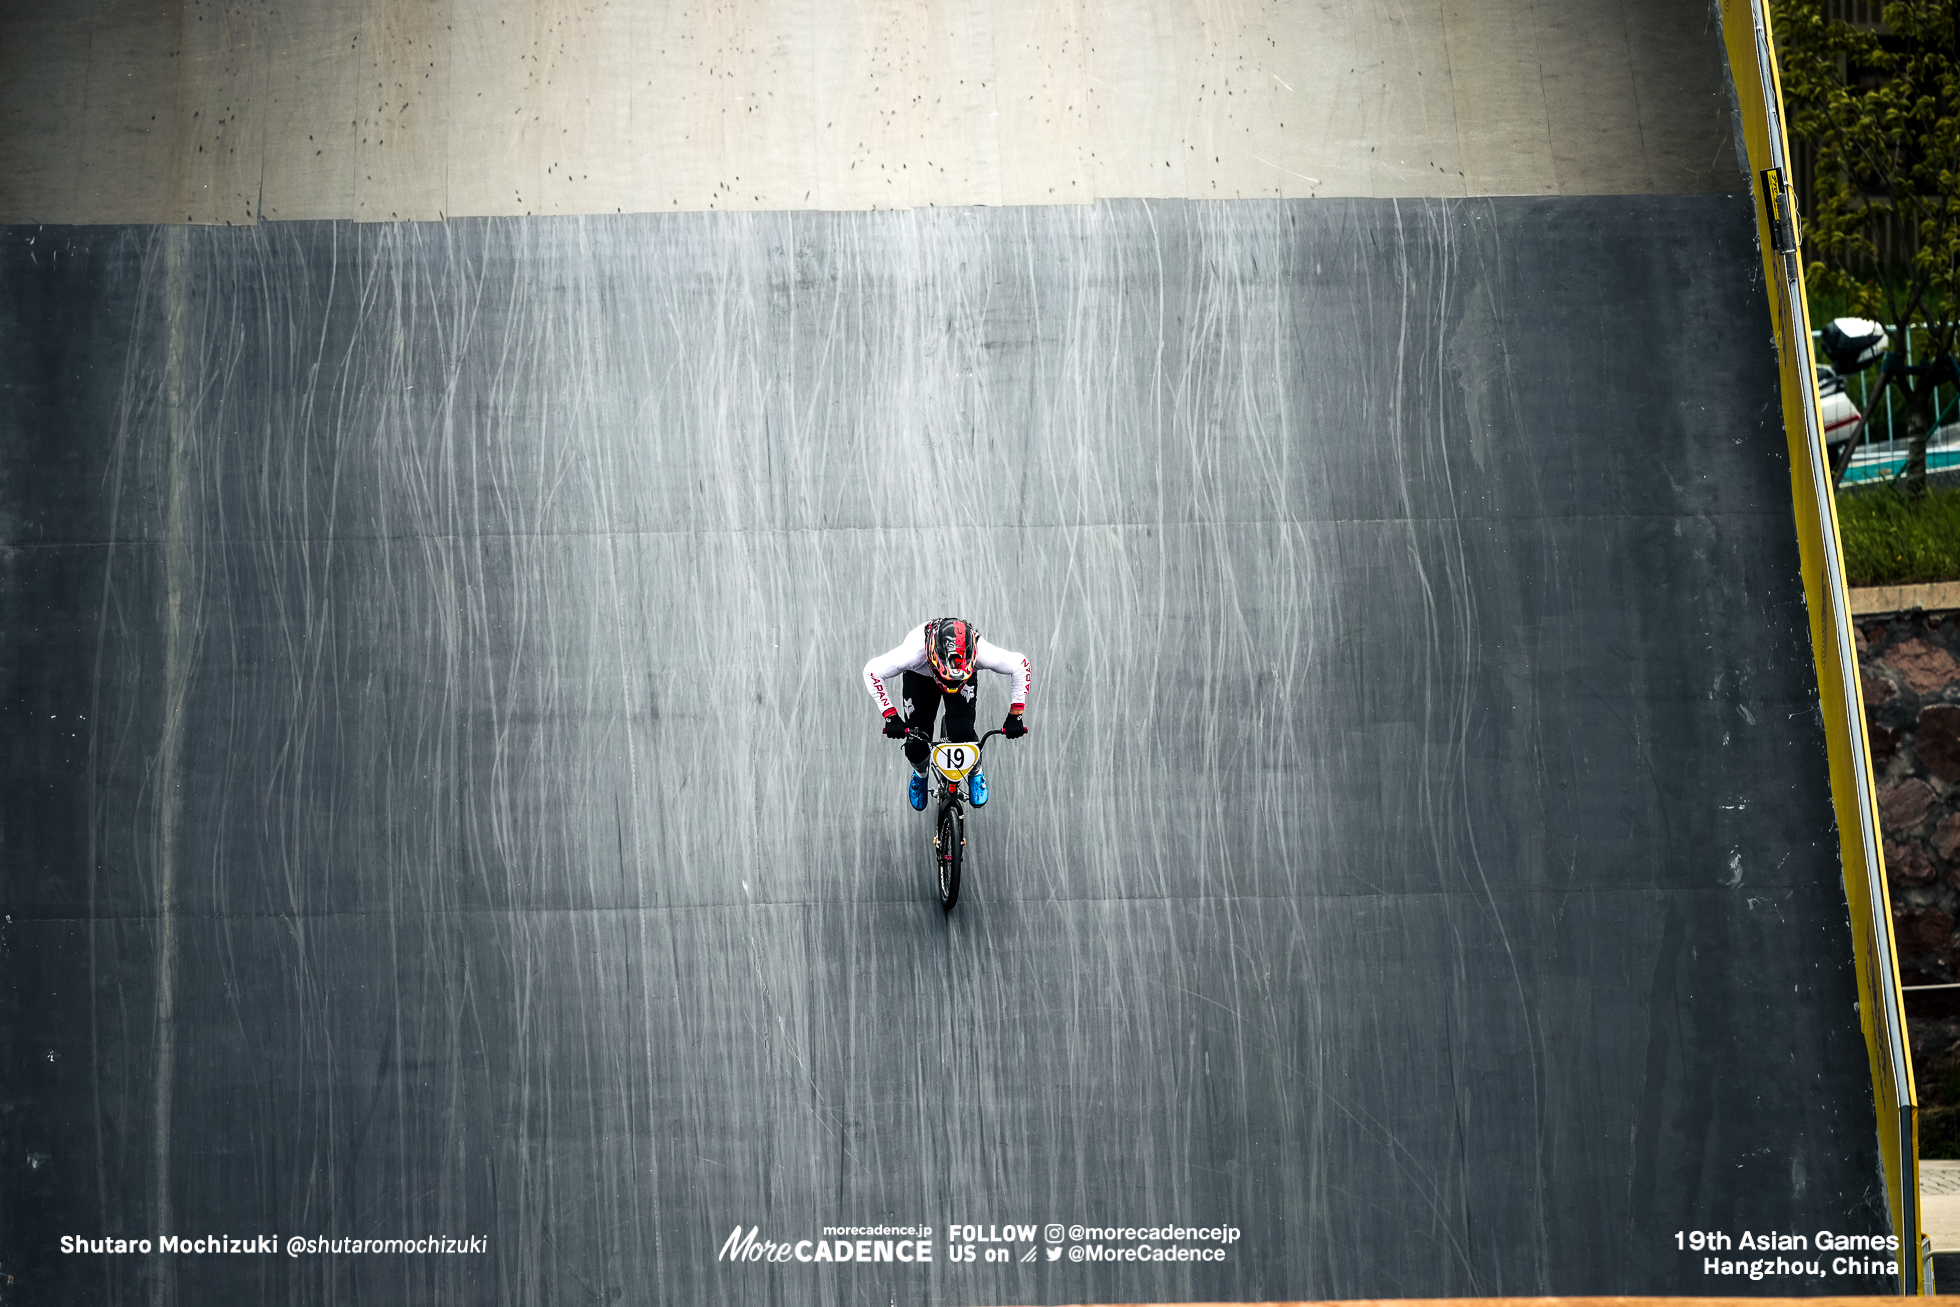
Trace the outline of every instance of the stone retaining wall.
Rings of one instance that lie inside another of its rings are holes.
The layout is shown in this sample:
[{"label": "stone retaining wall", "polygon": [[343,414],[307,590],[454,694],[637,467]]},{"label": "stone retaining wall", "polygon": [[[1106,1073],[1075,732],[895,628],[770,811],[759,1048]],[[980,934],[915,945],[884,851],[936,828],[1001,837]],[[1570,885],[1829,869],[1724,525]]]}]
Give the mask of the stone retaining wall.
[{"label": "stone retaining wall", "polygon": [[1862,624],[1859,631],[1861,674],[1902,966],[1918,970],[1950,971],[1955,961],[1955,924],[1960,918],[1960,614],[1914,612]]},{"label": "stone retaining wall", "polygon": [[[1860,620],[1858,635],[1862,682],[1902,980],[1907,985],[1960,981],[1960,754],[1960,612],[1914,612]],[[1908,993],[1908,1024],[1921,1106],[1921,1153],[1927,1157],[1960,1157],[1960,990]]]}]

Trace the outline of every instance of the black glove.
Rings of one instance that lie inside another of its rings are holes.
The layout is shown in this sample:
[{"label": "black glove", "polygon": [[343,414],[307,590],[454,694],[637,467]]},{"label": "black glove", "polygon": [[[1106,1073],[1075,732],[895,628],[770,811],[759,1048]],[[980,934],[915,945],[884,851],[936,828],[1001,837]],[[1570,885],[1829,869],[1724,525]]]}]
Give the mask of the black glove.
[{"label": "black glove", "polygon": [[1028,729],[1023,722],[1020,714],[1010,712],[1005,719],[1001,728],[1003,736],[1010,739],[1018,738],[1026,734]]},{"label": "black glove", "polygon": [[903,740],[908,735],[908,726],[902,717],[895,714],[884,719],[883,732],[886,737],[896,740]]}]

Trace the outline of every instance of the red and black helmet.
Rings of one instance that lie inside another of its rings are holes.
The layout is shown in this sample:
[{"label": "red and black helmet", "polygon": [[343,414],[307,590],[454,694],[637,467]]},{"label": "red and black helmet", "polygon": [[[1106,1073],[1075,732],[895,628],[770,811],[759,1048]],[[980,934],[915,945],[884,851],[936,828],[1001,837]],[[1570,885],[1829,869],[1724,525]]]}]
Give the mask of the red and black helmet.
[{"label": "red and black helmet", "polygon": [[949,693],[957,692],[969,683],[974,673],[974,653],[980,634],[972,624],[961,619],[947,617],[927,622],[925,632],[928,664],[939,685]]}]

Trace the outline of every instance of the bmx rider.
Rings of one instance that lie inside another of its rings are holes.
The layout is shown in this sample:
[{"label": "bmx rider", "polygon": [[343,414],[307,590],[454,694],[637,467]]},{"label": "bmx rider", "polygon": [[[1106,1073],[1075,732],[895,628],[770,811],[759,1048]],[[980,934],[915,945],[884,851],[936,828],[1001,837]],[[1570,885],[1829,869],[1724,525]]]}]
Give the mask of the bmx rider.
[{"label": "bmx rider", "polygon": [[[884,734],[905,741],[905,753],[915,771],[908,784],[908,798],[915,811],[926,807],[928,745],[919,739],[907,739],[907,731],[916,729],[929,738],[942,701],[945,707],[945,738],[952,742],[976,742],[975,673],[982,669],[1009,676],[1013,682],[1010,706],[1000,731],[1007,738],[1018,738],[1028,731],[1022,720],[1032,673],[1027,657],[984,640],[972,624],[958,617],[932,619],[913,629],[897,647],[867,662],[863,673],[866,686],[884,716]],[[988,789],[983,772],[977,767],[968,776],[969,801],[977,808],[986,804]],[[885,683],[894,676],[901,676],[900,695],[903,711],[892,703]]]}]

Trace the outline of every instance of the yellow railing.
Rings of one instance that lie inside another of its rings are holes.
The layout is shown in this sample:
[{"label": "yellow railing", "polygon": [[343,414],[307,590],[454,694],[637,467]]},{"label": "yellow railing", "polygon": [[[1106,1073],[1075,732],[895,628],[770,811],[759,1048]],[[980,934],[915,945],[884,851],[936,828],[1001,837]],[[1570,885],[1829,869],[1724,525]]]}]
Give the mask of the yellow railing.
[{"label": "yellow railing", "polygon": [[1900,1287],[1906,1294],[1924,1293],[1918,1197],[1915,1090],[1904,1016],[1849,606],[1838,539],[1833,485],[1824,445],[1795,215],[1791,210],[1788,145],[1766,0],[1722,0],[1723,32],[1754,186],[1760,239],[1781,372],[1784,423],[1791,457],[1794,508],[1819,686],[1860,995],[1859,1012],[1868,1050],[1888,1206],[1900,1243]]}]

